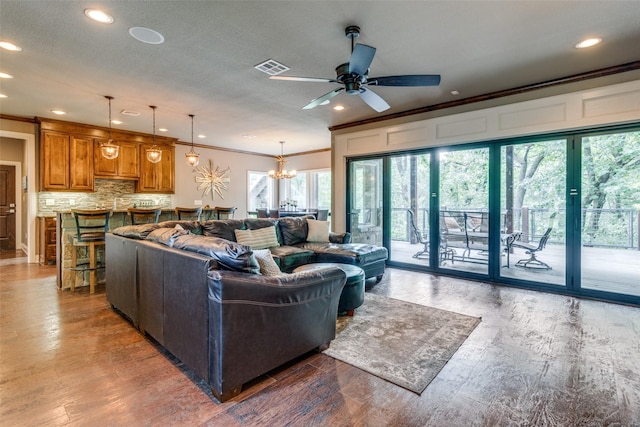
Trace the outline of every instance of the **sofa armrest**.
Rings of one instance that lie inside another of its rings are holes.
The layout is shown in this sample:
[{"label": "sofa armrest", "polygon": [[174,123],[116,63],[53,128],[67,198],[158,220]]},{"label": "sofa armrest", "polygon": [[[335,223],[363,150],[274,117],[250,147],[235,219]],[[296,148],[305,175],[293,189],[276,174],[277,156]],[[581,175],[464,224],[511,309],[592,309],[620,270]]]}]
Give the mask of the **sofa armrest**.
[{"label": "sofa armrest", "polygon": [[250,380],[318,347],[325,345],[334,338],[339,298],[346,279],[344,272],[336,267],[312,272],[305,272],[279,276],[252,275],[229,271],[213,270],[208,273],[209,305],[209,383],[214,394],[220,399]]},{"label": "sofa armrest", "polygon": [[351,243],[351,234],[348,232],[338,233],[330,232],[329,235],[329,239],[330,243],[343,244]]}]

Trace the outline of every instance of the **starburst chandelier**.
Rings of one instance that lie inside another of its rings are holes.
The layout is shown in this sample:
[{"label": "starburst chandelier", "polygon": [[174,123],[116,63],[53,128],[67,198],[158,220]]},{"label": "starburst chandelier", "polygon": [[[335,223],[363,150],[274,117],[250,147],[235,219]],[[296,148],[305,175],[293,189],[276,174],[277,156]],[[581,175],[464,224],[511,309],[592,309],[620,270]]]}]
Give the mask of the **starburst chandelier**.
[{"label": "starburst chandelier", "polygon": [[296,170],[290,170],[285,169],[285,165],[287,162],[284,157],[283,150],[284,145],[286,141],[278,141],[281,145],[281,156],[276,156],[276,160],[279,166],[277,171],[271,169],[268,173],[269,177],[277,179],[287,179],[294,178],[297,174]]}]

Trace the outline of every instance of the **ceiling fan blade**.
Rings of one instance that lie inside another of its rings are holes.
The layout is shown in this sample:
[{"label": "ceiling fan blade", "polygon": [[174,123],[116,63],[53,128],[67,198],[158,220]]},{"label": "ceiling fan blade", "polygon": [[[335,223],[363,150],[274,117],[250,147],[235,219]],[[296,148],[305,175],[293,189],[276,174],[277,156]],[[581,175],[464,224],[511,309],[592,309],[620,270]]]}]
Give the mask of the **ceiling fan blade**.
[{"label": "ceiling fan blade", "polygon": [[400,75],[398,76],[390,76],[369,78],[367,84],[371,85],[386,86],[436,86],[440,84],[441,75]]},{"label": "ceiling fan blade", "polygon": [[321,82],[326,83],[337,82],[336,80],[332,79],[319,78],[307,77],[283,76],[271,76],[268,78],[276,80],[299,81],[308,82]]},{"label": "ceiling fan blade", "polygon": [[389,104],[382,98],[370,89],[361,87],[361,91],[359,95],[363,100],[366,103],[372,108],[378,112],[384,111],[390,108]]},{"label": "ceiling fan blade", "polygon": [[356,44],[354,48],[350,59],[349,66],[349,73],[355,73],[359,75],[364,75],[369,68],[376,52],[376,48],[366,45],[360,44]]},{"label": "ceiling fan blade", "polygon": [[344,87],[340,87],[320,97],[315,99],[305,106],[304,105],[303,109],[311,109],[332,98],[335,96],[344,89]]}]

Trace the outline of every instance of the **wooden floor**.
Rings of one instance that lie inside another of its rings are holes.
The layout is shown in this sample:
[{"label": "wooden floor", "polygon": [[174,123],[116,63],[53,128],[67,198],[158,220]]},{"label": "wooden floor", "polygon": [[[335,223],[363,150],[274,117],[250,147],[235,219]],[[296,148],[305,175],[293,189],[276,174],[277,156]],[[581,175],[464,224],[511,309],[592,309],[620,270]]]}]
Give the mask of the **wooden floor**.
[{"label": "wooden floor", "polygon": [[55,287],[55,267],[25,264],[19,260],[1,259],[0,270],[0,426],[104,426],[109,425],[132,426],[241,426],[564,426],[587,425],[640,426],[640,309],[631,307],[391,269],[386,272],[382,282],[372,287],[369,292],[480,317],[483,321],[420,396],[322,354],[312,353],[252,383],[239,397],[224,404],[216,403],[203,385],[169,355],[140,334],[108,306],[103,287],[97,293],[60,291]]}]

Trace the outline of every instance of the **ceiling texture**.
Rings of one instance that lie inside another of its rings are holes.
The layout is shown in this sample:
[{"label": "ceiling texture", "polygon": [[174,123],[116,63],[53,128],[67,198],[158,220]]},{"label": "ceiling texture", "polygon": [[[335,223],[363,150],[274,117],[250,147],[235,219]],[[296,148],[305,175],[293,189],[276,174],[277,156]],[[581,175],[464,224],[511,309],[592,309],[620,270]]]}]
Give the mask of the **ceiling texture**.
[{"label": "ceiling texture", "polygon": [[[124,122],[116,128],[152,133],[152,114],[149,105],[156,105],[156,127],[169,129],[164,135],[191,142],[191,114],[195,115],[194,135],[205,134],[205,139],[194,138],[197,144],[269,154],[280,154],[280,140],[286,141],[285,154],[330,148],[330,127],[503,90],[525,86],[640,60],[640,1],[186,1],[23,1],[0,1],[0,38],[22,47],[22,52],[0,51],[0,71],[15,77],[0,80],[0,114],[22,117],[44,117],[108,127],[108,104],[105,95],[113,96],[113,118]],[[357,42],[378,48],[368,75],[441,74],[441,85],[434,87],[370,87],[392,107],[378,114],[358,97],[340,93],[329,104],[306,110],[301,109],[312,100],[340,86],[334,83],[302,82],[272,80],[253,66],[271,58],[291,68],[281,75],[335,79],[335,67],[350,60],[351,41],[345,37],[345,26],[358,25],[362,30]],[[141,43],[129,34],[130,27],[146,27],[163,34],[163,44]],[[90,21],[83,13],[89,7],[100,8],[114,17],[112,25]],[[589,49],[575,49],[574,44],[587,37],[601,37],[603,43]],[[139,116],[121,115],[121,110],[140,112]],[[52,114],[55,108],[67,111],[63,117]],[[334,111],[333,106],[344,105],[344,111]]]}]

